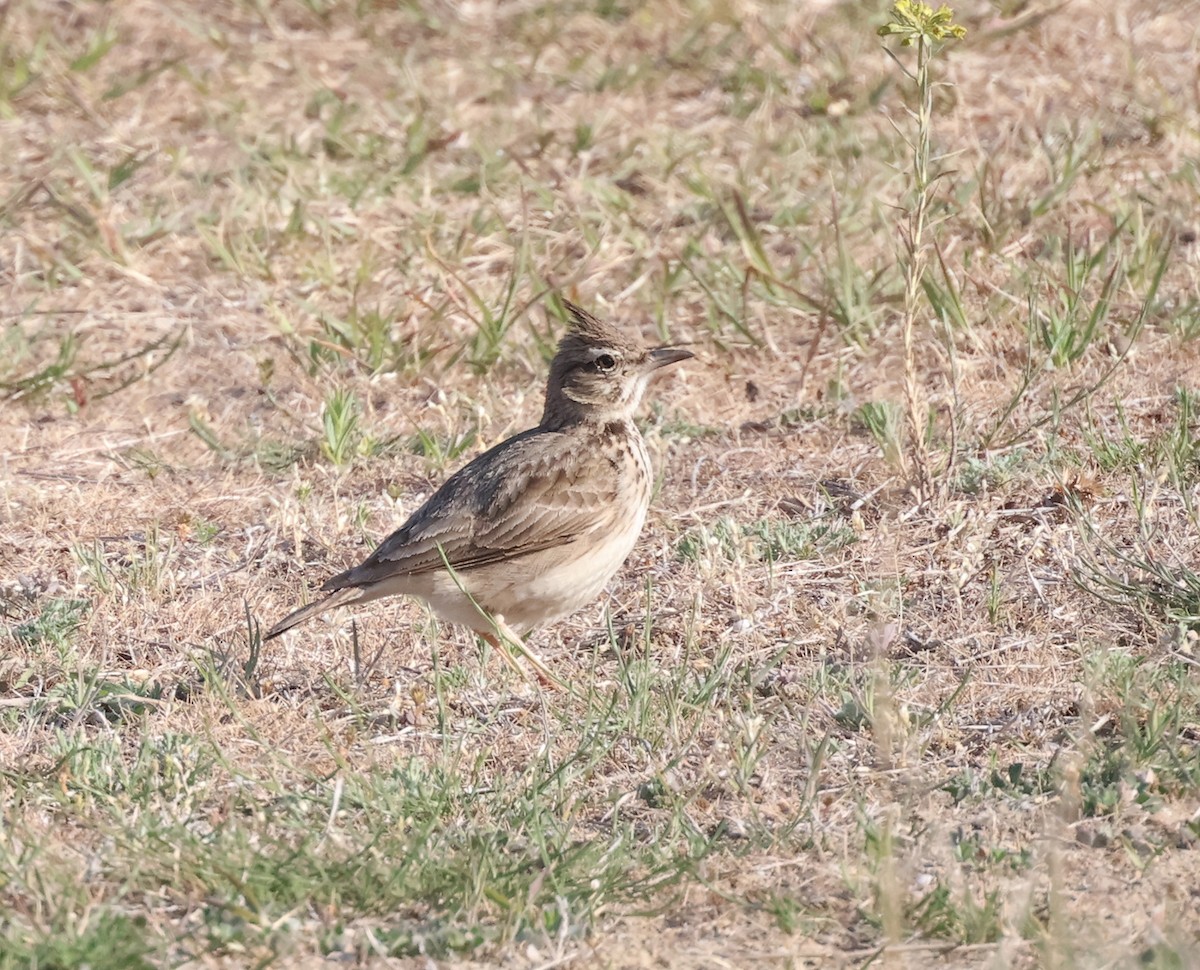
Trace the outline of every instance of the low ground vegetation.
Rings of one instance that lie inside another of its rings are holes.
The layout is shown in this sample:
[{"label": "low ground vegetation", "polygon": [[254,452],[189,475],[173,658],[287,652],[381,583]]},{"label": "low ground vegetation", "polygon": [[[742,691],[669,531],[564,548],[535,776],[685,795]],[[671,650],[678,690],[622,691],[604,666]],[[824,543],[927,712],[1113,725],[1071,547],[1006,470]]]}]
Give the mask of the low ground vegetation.
[{"label": "low ground vegetation", "polygon": [[[913,147],[922,115],[913,50],[876,35],[884,4],[359,3],[316,0],[63,4],[26,0],[0,12],[0,611],[0,967],[250,966],[769,967],[864,965],[1184,967],[1200,961],[1200,572],[1200,275],[1195,6],[1185,3],[961,3],[954,12],[968,36],[933,52],[928,180],[915,182]],[[259,633],[317,582],[360,558],[463,460],[537,420],[546,364],[563,322],[557,292],[654,337],[691,341],[698,358],[660,387],[644,418],[661,481],[644,537],[609,596],[534,641],[572,689],[547,696],[412,603],[380,603],[262,646]],[[920,273],[911,275],[913,212],[924,193]]]}]

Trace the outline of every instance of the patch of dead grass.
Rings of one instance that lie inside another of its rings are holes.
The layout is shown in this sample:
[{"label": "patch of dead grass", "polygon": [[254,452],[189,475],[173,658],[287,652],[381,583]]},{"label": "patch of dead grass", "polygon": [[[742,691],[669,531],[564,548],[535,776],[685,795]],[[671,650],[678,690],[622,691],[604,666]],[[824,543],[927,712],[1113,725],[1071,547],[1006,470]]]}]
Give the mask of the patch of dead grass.
[{"label": "patch of dead grass", "polygon": [[[19,4],[4,12],[0,280],[6,294],[0,470],[0,599],[10,631],[42,619],[46,635],[12,635],[2,666],[6,801],[10,953],[34,940],[95,938],[84,910],[147,919],[140,933],[171,960],[235,967],[250,955],[300,967],[341,946],[378,961],[398,915],[324,904],[260,909],[233,883],[204,885],[194,858],[172,892],[168,851],[137,826],[181,816],[205,831],[287,845],[314,817],[271,814],[290,790],[381,832],[416,823],[332,799],[336,784],[380,784],[407,765],[460,769],[466,791],[430,810],[451,836],[487,841],[512,828],[493,792],[535,786],[537,760],[593,759],[562,794],[568,838],[629,853],[631,872],[664,864],[655,842],[692,861],[647,897],[528,880],[528,908],[448,888],[420,917],[466,927],[502,928],[495,937],[434,940],[463,965],[736,966],[866,962],[884,946],[894,963],[963,965],[1194,959],[1200,915],[1191,880],[1197,782],[1173,760],[1196,756],[1194,644],[1147,599],[1101,600],[1075,582],[1082,565],[1114,570],[1113,547],[1175,563],[1195,562],[1197,465],[1158,447],[1178,421],[1177,387],[1196,387],[1196,29],[1187,3],[960,8],[972,35],[945,59],[936,138],[954,157],[937,237],[968,316],[953,342],[923,333],[922,361],[945,455],[957,421],[955,484],[921,511],[858,418],[862,403],[901,401],[894,205],[905,188],[899,82],[857,5],[475,6],[129,3],[117,7]],[[554,287],[643,330],[694,341],[699,360],[657,390],[647,431],[663,480],[645,536],[608,599],[542,634],[541,650],[578,692],[540,701],[409,602],[358,611],[359,656],[341,614],[252,656],[244,611],[268,621],[390,531],[456,463],[435,448],[473,432],[479,450],[536,421],[552,326],[539,308]],[[1123,275],[1102,335],[1069,366],[1048,367],[1027,307],[1063,294],[1068,244],[1092,251],[1115,232],[1111,261]],[[203,778],[140,802],[108,784],[168,735],[218,761]],[[320,458],[321,409],[335,387],[355,393],[369,447],[345,470]],[[752,532],[816,526],[847,530],[838,547],[765,557]],[[1173,244],[1152,310],[1122,362],[1161,241]],[[1132,740],[1175,702],[1183,711],[1150,754],[1128,755]],[[89,600],[77,629],[57,628],[48,603]],[[69,334],[73,356],[36,388],[21,382],[58,361]],[[1027,379],[994,445],[978,448]],[[556,891],[588,912],[554,919]],[[370,363],[372,313],[387,354]],[[119,874],[140,853],[162,865]],[[62,884],[29,879],[38,859]],[[1082,403],[1059,411],[1078,389],[1100,384]],[[314,863],[338,853],[301,840]]]}]

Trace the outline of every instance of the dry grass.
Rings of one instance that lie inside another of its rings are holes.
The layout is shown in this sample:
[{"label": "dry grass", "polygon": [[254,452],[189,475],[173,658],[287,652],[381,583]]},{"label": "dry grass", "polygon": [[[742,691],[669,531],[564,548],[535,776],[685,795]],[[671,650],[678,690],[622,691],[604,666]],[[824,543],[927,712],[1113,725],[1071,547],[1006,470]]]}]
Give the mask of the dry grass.
[{"label": "dry grass", "polygon": [[[297,2],[62,4],[28,0],[0,11],[0,398],[0,598],[7,634],[0,666],[0,966],[317,966],[333,958],[378,966],[574,967],[888,965],[1182,967],[1200,962],[1196,853],[1200,791],[1200,526],[1197,32],[1195,3],[960,3],[969,36],[939,59],[934,146],[952,154],[934,213],[937,245],[917,338],[938,494],[918,508],[896,461],[903,446],[897,204],[908,196],[906,83],[873,34],[885,9],[861,4],[412,4]],[[537,418],[547,355],[561,324],[544,310],[554,289],[649,333],[695,342],[699,360],[660,387],[645,427],[663,479],[643,540],[607,599],[539,637],[538,648],[575,688],[543,698],[409,602],[335,615],[259,652],[251,617],[267,623],[390,531],[452,467]],[[336,393],[345,417],[326,430]]]}]

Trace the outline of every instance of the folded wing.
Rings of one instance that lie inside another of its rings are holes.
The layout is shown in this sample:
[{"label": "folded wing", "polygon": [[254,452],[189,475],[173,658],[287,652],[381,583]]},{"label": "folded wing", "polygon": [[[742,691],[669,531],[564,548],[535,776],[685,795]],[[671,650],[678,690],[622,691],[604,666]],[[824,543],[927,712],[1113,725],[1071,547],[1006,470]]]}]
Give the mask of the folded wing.
[{"label": "folded wing", "polygon": [[614,528],[614,505],[604,493],[615,487],[618,466],[599,450],[576,461],[562,462],[560,450],[546,447],[544,439],[534,443],[530,438],[555,433],[542,430],[524,433],[497,446],[455,473],[405,524],[386,539],[362,564],[329,579],[321,589],[328,592],[354,587],[367,587],[392,578],[442,569],[447,561],[454,570],[466,570],[561,546]]}]

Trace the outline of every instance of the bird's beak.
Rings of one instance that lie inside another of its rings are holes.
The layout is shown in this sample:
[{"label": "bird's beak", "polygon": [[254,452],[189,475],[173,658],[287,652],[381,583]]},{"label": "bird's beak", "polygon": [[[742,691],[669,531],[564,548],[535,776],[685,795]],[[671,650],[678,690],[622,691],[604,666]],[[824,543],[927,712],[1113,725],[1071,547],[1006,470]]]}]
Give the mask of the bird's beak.
[{"label": "bird's beak", "polygon": [[691,351],[675,346],[661,346],[653,349],[649,352],[646,370],[652,372],[672,364],[695,357]]}]

